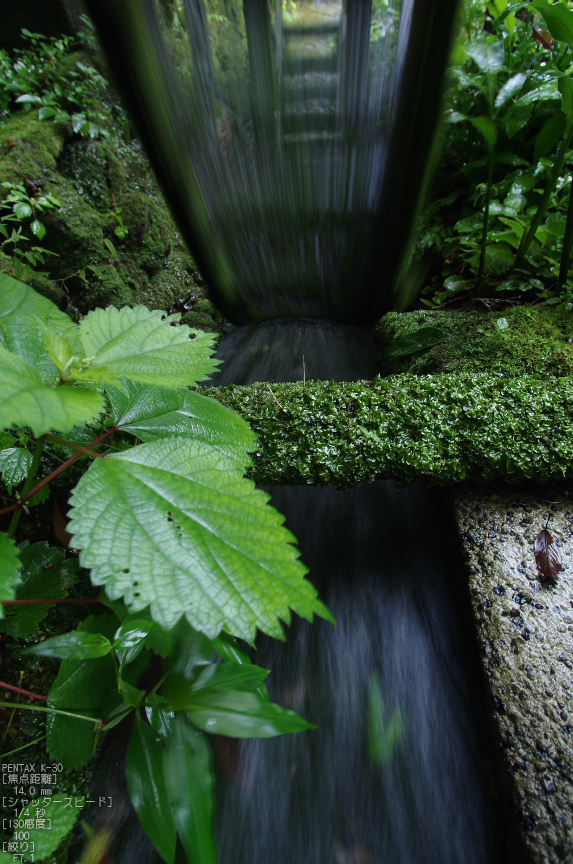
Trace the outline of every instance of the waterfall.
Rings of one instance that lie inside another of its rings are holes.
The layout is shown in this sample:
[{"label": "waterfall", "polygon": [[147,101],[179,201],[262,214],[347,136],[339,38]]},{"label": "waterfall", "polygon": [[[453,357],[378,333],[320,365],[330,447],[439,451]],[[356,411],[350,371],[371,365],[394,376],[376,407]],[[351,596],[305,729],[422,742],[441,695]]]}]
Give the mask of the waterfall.
[{"label": "waterfall", "polygon": [[[384,311],[408,304],[400,283],[430,158],[441,104],[441,86],[453,28],[455,0],[300,2],[294,12],[281,2],[220,0],[217,16],[200,0],[88,0],[87,4],[180,229],[204,275],[213,301],[236,327],[219,349],[224,365],[212,383],[368,378],[376,373],[372,334],[368,329]],[[488,864],[497,860],[497,830],[485,787],[479,703],[463,627],[451,595],[464,577],[447,541],[453,532],[441,496],[418,486],[399,493],[391,483],[379,482],[342,494],[328,488],[273,488],[271,498],[296,536],[311,576],[339,624],[294,622],[285,645],[259,638],[256,662],[271,669],[270,696],[316,723],[316,731],[273,740],[216,744],[219,788],[217,837],[222,864]]]}]

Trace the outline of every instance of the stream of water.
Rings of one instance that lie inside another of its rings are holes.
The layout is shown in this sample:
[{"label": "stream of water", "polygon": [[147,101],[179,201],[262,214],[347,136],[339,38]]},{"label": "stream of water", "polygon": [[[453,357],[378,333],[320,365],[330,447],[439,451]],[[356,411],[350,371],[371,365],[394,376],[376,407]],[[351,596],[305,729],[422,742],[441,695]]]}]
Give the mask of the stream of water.
[{"label": "stream of water", "polygon": [[[220,347],[223,369],[211,383],[371,378],[376,372],[372,332],[351,325],[371,323],[400,300],[399,279],[433,140],[456,0],[404,0],[387,4],[364,2],[300,2],[292,19],[284,14],[290,4],[245,0],[225,32],[200,0],[156,3],[152,0],[87,0],[178,224],[206,278],[212,300],[237,326]],[[482,770],[480,715],[462,626],[451,598],[453,584],[465,578],[447,543],[453,532],[438,495],[418,486],[398,493],[391,483],[379,482],[342,494],[325,487],[271,489],[273,504],[285,514],[315,583],[339,624],[294,622],[285,645],[260,637],[256,662],[271,669],[270,687],[272,699],[298,711],[317,725],[315,732],[216,746],[219,777],[217,837],[222,864],[490,864],[496,860],[496,831]],[[220,51],[226,31],[229,50]]]},{"label": "stream of water", "polygon": [[[297,538],[313,582],[338,621],[336,629],[324,621],[297,621],[289,630],[286,645],[260,637],[256,663],[272,670],[268,685],[273,699],[317,723],[317,731],[265,741],[247,741],[225,754],[217,821],[222,864],[390,864],[490,864],[496,860],[493,822],[482,773],[479,724],[480,708],[475,691],[475,675],[466,655],[464,634],[451,596],[453,584],[465,578],[451,547],[455,532],[438,493],[416,486],[400,492],[383,480],[342,494],[328,487],[282,487],[270,489],[273,505],[286,515],[286,524]],[[302,355],[312,376],[340,380],[370,377],[374,366],[373,345],[368,331],[299,320],[236,329],[222,345],[218,356],[226,358],[215,384],[302,379]]]}]

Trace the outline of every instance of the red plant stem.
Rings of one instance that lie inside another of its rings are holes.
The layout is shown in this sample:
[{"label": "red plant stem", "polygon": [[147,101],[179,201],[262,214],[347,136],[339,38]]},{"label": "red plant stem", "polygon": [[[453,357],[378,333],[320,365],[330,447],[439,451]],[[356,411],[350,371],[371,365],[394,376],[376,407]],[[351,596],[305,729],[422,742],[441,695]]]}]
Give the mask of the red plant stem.
[{"label": "red plant stem", "polygon": [[94,446],[96,442],[94,442],[85,447],[66,440],[52,434],[45,434],[45,439],[62,445],[70,449],[76,450],[79,454],[88,455],[95,457],[101,457],[101,454],[91,452],[89,448]]},{"label": "red plant stem", "polygon": [[38,491],[50,482],[56,476],[68,467],[82,455],[105,458],[100,454],[90,452],[92,448],[96,446],[117,431],[117,427],[113,427],[90,444],[85,448],[51,435],[46,435],[47,438],[75,449],[79,451],[63,463],[49,475],[32,489],[20,503],[1,509],[0,510],[0,516],[9,514],[22,508],[28,500],[34,496]]},{"label": "red plant stem", "polygon": [[34,693],[10,684],[0,681],[0,688],[4,688],[35,699],[46,701],[48,697],[38,694]]},{"label": "red plant stem", "polygon": [[0,516],[8,514],[17,510],[21,508],[21,504],[17,504],[1,509],[0,510]]},{"label": "red plant stem", "polygon": [[[21,503],[20,506],[22,506],[40,490],[58,475],[84,454],[79,451],[59,466],[49,475],[32,489]],[[85,450],[89,450],[97,445],[117,431],[117,427],[113,427],[91,443]],[[101,454],[92,453],[87,454],[95,457]]]},{"label": "red plant stem", "polygon": [[100,603],[101,601],[99,597],[98,598],[84,599],[60,598],[25,599],[6,601],[0,601],[2,606],[39,604],[72,604],[95,603]]}]

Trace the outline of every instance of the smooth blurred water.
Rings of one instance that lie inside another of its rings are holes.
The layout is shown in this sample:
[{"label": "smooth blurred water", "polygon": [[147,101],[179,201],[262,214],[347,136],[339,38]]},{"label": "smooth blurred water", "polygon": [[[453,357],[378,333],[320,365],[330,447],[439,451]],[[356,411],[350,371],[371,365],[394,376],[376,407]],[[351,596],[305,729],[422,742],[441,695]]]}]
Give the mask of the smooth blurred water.
[{"label": "smooth blurred water", "polygon": [[[270,489],[273,505],[286,515],[286,524],[296,536],[311,579],[338,620],[337,628],[318,620],[312,625],[298,619],[288,632],[286,645],[260,636],[256,663],[272,670],[268,683],[272,699],[297,711],[318,726],[313,732],[216,748],[221,766],[218,814],[218,836],[222,864],[412,864],[489,864],[496,860],[494,824],[485,788],[480,749],[480,705],[460,619],[452,598],[452,585],[464,578],[456,553],[455,531],[440,494],[417,485],[399,493],[390,482],[381,481],[342,494],[329,487],[282,487]],[[294,321],[237,329],[220,348],[220,357],[227,357],[215,384],[301,379],[300,356],[318,357],[329,378],[367,377],[374,361],[368,332],[326,324]],[[387,742],[382,763],[376,764],[369,713],[376,714],[375,738],[386,740],[393,725],[401,730]]]},{"label": "smooth blurred water", "polygon": [[348,324],[372,323],[385,311],[407,303],[400,278],[407,259],[441,109],[442,84],[452,33],[456,0],[327,0],[300,0],[295,4],[262,0],[218,0],[216,6],[200,0],[87,0],[112,66],[182,234],[206,281],[212,300],[231,322],[245,324],[286,317],[327,318]]}]

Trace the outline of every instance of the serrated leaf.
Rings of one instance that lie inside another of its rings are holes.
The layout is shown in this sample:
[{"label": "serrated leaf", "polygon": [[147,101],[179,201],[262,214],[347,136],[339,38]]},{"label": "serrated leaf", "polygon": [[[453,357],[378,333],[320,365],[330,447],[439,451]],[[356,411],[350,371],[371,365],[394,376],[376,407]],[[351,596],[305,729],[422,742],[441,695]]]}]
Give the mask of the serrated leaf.
[{"label": "serrated leaf", "polygon": [[175,861],[176,830],[166,790],[163,769],[164,746],[160,738],[150,726],[144,723],[139,713],[136,713],[136,719],[128,747],[126,773],[132,804],[147,835],[163,859],[170,864]]},{"label": "serrated leaf", "polygon": [[37,218],[31,223],[30,228],[33,234],[41,240],[46,235],[46,229],[44,225]]},{"label": "serrated leaf", "polygon": [[211,358],[213,335],[191,329],[184,325],[174,327],[169,323],[176,319],[158,310],[150,312],[144,305],[133,308],[125,307],[119,310],[112,306],[104,310],[100,309],[90,312],[80,323],[80,334],[86,359],[83,366],[72,368],[71,373],[75,379],[118,385],[123,377],[141,383],[177,389],[195,385],[215,369],[219,362]]},{"label": "serrated leaf", "polygon": [[[15,598],[15,590],[20,582],[19,570],[20,562],[18,549],[13,538],[9,537],[7,533],[1,532],[0,535],[0,601],[11,600]],[[4,618],[4,607],[0,604],[0,618]]]},{"label": "serrated leaf", "polygon": [[67,385],[51,387],[43,383],[39,373],[26,362],[0,345],[0,415],[3,429],[15,426],[29,426],[37,437],[54,430],[65,431],[73,426],[95,420],[103,410],[104,400],[101,394],[88,388]]},{"label": "serrated leaf", "polygon": [[[65,550],[48,546],[47,541],[30,544],[26,541],[19,546],[21,580],[16,592],[16,600],[33,599],[62,598],[67,596],[70,589],[77,581],[79,564],[77,558],[65,559]],[[36,632],[40,624],[54,604],[26,604],[9,607],[5,618],[0,625],[0,629],[15,637],[24,638]]]},{"label": "serrated leaf", "polygon": [[98,633],[89,633],[78,631],[71,632],[51,638],[23,650],[25,654],[55,657],[63,659],[84,660],[100,658],[111,652],[111,642],[104,636]]},{"label": "serrated leaf", "polygon": [[33,459],[32,454],[24,448],[18,447],[0,450],[0,474],[9,494],[12,494],[12,487],[22,482],[27,476],[30,470]]},{"label": "serrated leaf", "polygon": [[54,331],[48,327],[41,321],[37,321],[42,334],[44,348],[57,368],[61,372],[72,359],[74,355],[74,351],[72,343],[63,335]]},{"label": "serrated leaf", "polygon": [[124,390],[114,387],[107,387],[106,392],[111,402],[115,426],[130,433],[147,442],[175,435],[188,436],[220,448],[225,453],[241,460],[241,464],[246,465],[245,455],[256,447],[256,437],[246,421],[214,399],[192,392],[175,391],[125,381]]},{"label": "serrated leaf", "polygon": [[211,750],[204,736],[190,725],[183,716],[179,715],[175,717],[173,733],[170,737],[164,757],[164,775],[166,789],[172,815],[188,861],[203,864],[217,864],[217,857],[213,835],[214,787],[214,775]]},{"label": "serrated leaf", "polygon": [[36,370],[43,381],[49,381],[58,377],[58,370],[46,352],[43,343],[43,337],[37,324],[38,319],[42,321],[45,327],[68,338],[74,347],[74,353],[81,354],[78,327],[69,316],[59,310],[57,306],[25,284],[3,273],[0,273],[0,345],[4,345]]},{"label": "serrated leaf", "polygon": [[[117,680],[111,654],[97,659],[80,661],[63,659],[57,677],[50,691],[48,704],[53,707],[99,718],[107,718],[115,706],[122,702],[117,690]],[[79,769],[88,762],[93,752],[95,739],[95,729],[87,722],[59,715],[49,715],[47,723],[47,747],[51,758],[62,763],[69,769]],[[114,614],[91,617],[78,626],[78,632],[100,633],[110,639],[117,628],[117,619]]]},{"label": "serrated leaf", "polygon": [[312,724],[293,711],[274,703],[263,701],[255,693],[213,687],[191,692],[187,695],[182,688],[178,699],[169,693],[168,696],[175,710],[185,709],[193,723],[205,732],[239,738],[255,737],[260,738],[268,738],[287,733],[295,733],[315,728]]},{"label": "serrated leaf", "polygon": [[[23,852],[23,858],[28,861],[44,861],[55,852],[62,841],[70,832],[78,819],[82,808],[77,806],[70,806],[64,795],[60,794],[50,798],[44,798],[31,801],[23,807],[17,820],[30,820],[33,827],[27,828],[25,832],[17,832],[16,838],[22,833],[26,833],[27,850]],[[36,811],[38,807],[46,808],[46,820],[49,820],[49,827],[36,826]],[[16,848],[22,848],[24,845],[21,839],[16,841]],[[21,860],[19,854],[17,859]]]},{"label": "serrated leaf", "polygon": [[13,212],[20,220],[24,219],[33,215],[33,211],[29,203],[23,202],[16,202],[13,207]]},{"label": "serrated leaf", "polygon": [[4,431],[5,432],[0,432],[0,450],[4,450],[12,447],[12,446],[18,439],[9,433]]},{"label": "serrated leaf", "polygon": [[290,608],[309,620],[316,614],[333,619],[316,597],[316,590],[304,577],[306,570],[292,544],[294,537],[281,525],[285,518],[267,504],[268,496],[243,477],[236,461],[204,443],[176,437],[134,447],[128,451],[97,460],[82,478],[73,493],[69,530],[74,536],[74,547],[81,549],[81,564],[91,569],[92,582],[104,585],[112,600],[122,596],[131,612],[150,606],[153,619],[169,629],[184,615],[194,628],[213,638],[223,629],[252,642],[257,628],[280,639],[284,636],[278,618],[290,622]]}]

